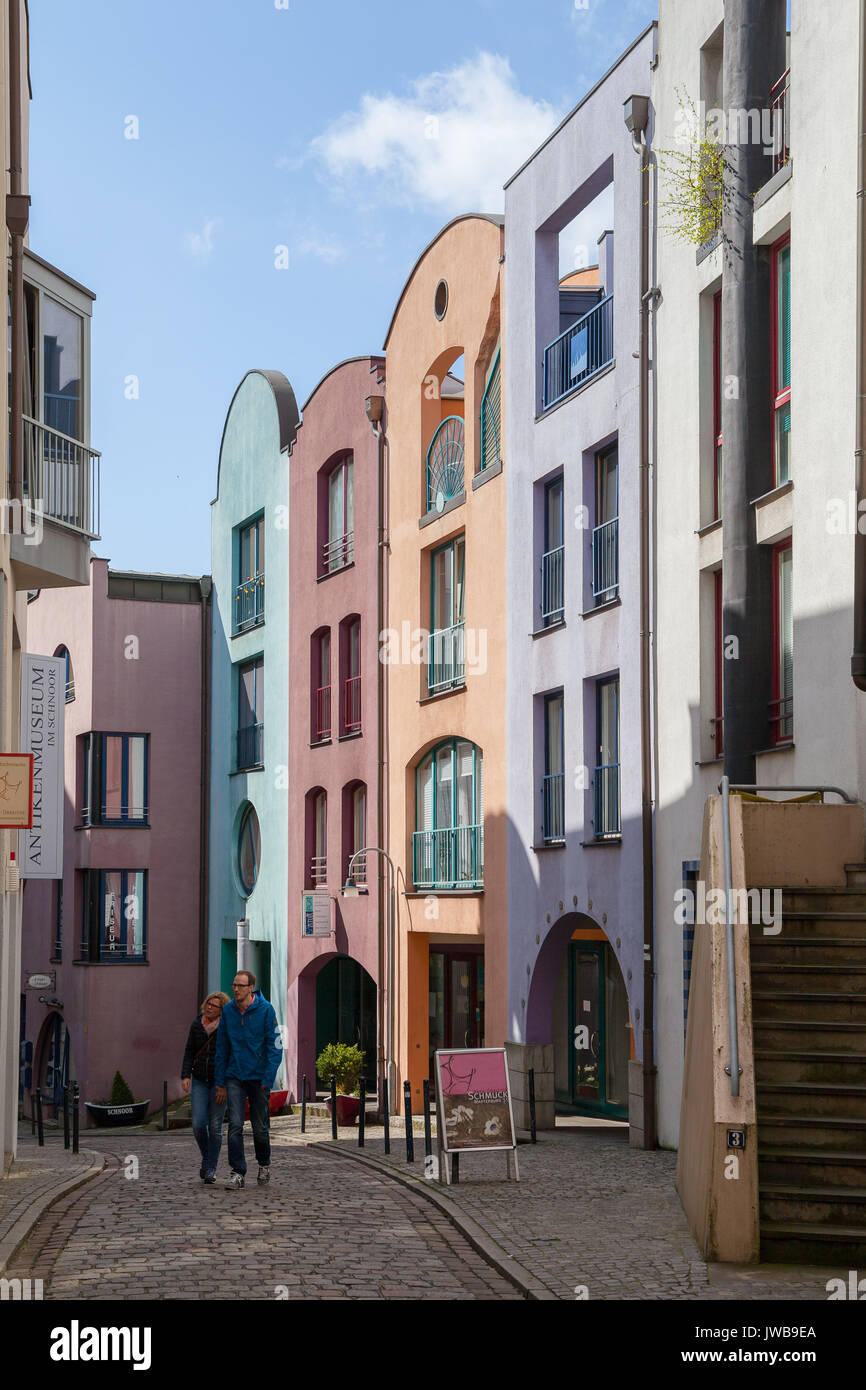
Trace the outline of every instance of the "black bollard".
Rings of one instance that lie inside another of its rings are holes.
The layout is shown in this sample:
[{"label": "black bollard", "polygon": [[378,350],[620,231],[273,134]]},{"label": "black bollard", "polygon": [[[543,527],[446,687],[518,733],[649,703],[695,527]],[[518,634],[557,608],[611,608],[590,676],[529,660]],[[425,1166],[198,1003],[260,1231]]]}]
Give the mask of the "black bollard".
[{"label": "black bollard", "polygon": [[459,1152],[453,1152],[451,1160],[451,1178],[452,1184],[459,1184]]},{"label": "black bollard", "polygon": [[62,1093],[63,1128],[64,1138],[64,1150],[70,1149],[70,1126],[69,1103],[69,1091],[68,1086],[64,1086]]},{"label": "black bollard", "polygon": [[163,1086],[163,1121],[162,1125],[163,1131],[168,1131],[168,1112],[167,1081],[164,1081]]},{"label": "black bollard", "polygon": [[529,1103],[531,1143],[537,1143],[536,1124],[536,1110],[535,1097],[534,1068],[529,1068],[528,1073]]},{"label": "black bollard", "polygon": [[406,1161],[410,1163],[414,1162],[414,1137],[412,1121],[412,1106],[410,1081],[406,1080],[404,1084],[404,1107],[406,1138]]},{"label": "black bollard", "polygon": [[384,1151],[386,1155],[390,1153],[390,1126],[389,1103],[389,1090],[387,1078],[383,1078],[383,1112],[384,1134]]},{"label": "black bollard", "polygon": [[78,1084],[74,1082],[73,1089],[72,1133],[72,1146],[73,1152],[77,1154],[79,1151],[79,1119],[80,1093]]},{"label": "black bollard", "polygon": [[366,1081],[364,1077],[360,1077],[360,1084],[359,1130],[358,1147],[364,1147],[365,1143],[366,1090]]},{"label": "black bollard", "polygon": [[37,1122],[38,1146],[44,1146],[44,1138],[41,1089],[37,1088],[36,1093],[36,1104]]},{"label": "black bollard", "polygon": [[425,1078],[423,1082],[424,1131],[425,1153],[425,1159],[430,1157],[432,1153],[431,1117],[430,1108],[430,1084],[429,1079]]},{"label": "black bollard", "polygon": [[336,1081],[335,1075],[331,1073],[330,1080],[331,1129],[332,1133],[332,1140],[336,1141],[338,1137],[337,1116],[337,1104]]},{"label": "black bollard", "polygon": [[36,1131],[36,1119],[35,1100],[33,1090],[30,1091],[31,1115],[31,1135],[35,1135]]},{"label": "black bollard", "polygon": [[302,1080],[301,1120],[301,1133],[306,1132],[306,1115],[307,1083],[307,1077],[304,1073]]}]

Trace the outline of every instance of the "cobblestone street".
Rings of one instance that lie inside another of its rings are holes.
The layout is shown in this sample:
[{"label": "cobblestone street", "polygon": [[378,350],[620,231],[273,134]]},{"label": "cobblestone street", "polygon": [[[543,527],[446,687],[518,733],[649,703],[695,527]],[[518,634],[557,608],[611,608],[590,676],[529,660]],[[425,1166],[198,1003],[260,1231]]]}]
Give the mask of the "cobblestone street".
[{"label": "cobblestone street", "polygon": [[[205,1187],[198,1182],[198,1155],[189,1132],[176,1135],[129,1135],[125,1149],[105,1138],[93,1147],[115,1146],[104,1174],[54,1204],[38,1223],[9,1266],[8,1275],[43,1279],[45,1299],[127,1300],[132,1299],[517,1299],[521,1295],[487,1264],[434,1206],[386,1177],[325,1152],[311,1152],[299,1146],[274,1146],[271,1185],[259,1189],[251,1162],[245,1189],[231,1194],[222,1187],[228,1173],[223,1151],[217,1186]],[[126,1178],[128,1154],[138,1159],[138,1178]]]}]

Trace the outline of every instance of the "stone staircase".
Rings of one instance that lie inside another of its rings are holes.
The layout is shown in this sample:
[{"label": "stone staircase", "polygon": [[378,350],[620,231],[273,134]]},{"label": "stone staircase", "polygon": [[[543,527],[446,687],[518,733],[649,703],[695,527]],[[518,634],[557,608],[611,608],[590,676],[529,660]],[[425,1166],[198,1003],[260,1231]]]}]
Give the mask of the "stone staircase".
[{"label": "stone staircase", "polygon": [[753,1031],[757,1109],[761,1258],[774,1261],[839,1265],[855,1269],[866,1264],[866,864],[846,864],[847,888],[796,887],[783,891],[782,931],[766,936],[760,923],[750,925]]}]

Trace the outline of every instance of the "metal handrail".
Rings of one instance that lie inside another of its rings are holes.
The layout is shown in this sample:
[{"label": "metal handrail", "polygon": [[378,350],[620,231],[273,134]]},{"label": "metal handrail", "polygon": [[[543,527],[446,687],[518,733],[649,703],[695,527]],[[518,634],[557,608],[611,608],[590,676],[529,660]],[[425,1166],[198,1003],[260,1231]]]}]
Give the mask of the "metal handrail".
[{"label": "metal handrail", "polygon": [[575,390],[613,360],[613,294],[604,297],[586,313],[544,347],[542,361],[542,409],[545,410]]},{"label": "metal handrail", "polygon": [[733,946],[733,924],[731,916],[732,886],[730,808],[730,792],[756,792],[763,791],[812,793],[816,792],[837,794],[845,804],[857,804],[855,799],[840,788],[832,785],[793,785],[731,784],[724,775],[718,787],[722,797],[723,833],[723,849],[725,892],[726,949],[728,969],[728,988],[730,1063],[724,1070],[730,1078],[732,1096],[739,1096],[739,1078],[741,1071],[739,1065],[736,1005],[736,979]]},{"label": "metal handrail", "polygon": [[564,554],[564,546],[560,545],[542,554],[542,580],[541,617],[545,624],[561,620],[564,613],[564,586],[563,582]]}]

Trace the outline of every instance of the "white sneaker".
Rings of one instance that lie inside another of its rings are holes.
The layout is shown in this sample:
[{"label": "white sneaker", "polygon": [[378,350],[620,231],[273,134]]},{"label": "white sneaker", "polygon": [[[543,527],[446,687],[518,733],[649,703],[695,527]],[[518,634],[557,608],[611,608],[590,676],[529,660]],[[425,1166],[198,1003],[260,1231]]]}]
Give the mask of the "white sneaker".
[{"label": "white sneaker", "polygon": [[245,1184],[245,1179],[244,1175],[236,1172],[232,1172],[230,1179],[225,1185],[225,1190],[238,1190],[244,1188]]}]

